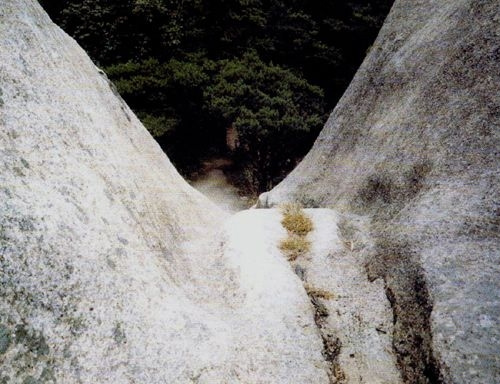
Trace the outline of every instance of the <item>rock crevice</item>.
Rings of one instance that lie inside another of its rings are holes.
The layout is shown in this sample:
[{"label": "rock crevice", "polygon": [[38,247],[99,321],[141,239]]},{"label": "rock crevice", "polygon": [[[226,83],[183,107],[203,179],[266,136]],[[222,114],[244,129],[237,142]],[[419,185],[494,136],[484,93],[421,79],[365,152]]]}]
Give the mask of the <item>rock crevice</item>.
[{"label": "rock crevice", "polygon": [[291,261],[292,268],[303,282],[306,291],[311,301],[316,325],[323,340],[323,355],[329,366],[330,383],[350,383],[395,384],[403,382],[397,366],[396,356],[392,349],[393,320],[389,302],[385,296],[384,284],[381,279],[370,282],[366,273],[365,264],[372,254],[374,247],[367,233],[367,225],[362,217],[340,215],[331,209],[305,209],[304,213],[312,219],[314,229],[308,234],[311,250]]},{"label": "rock crevice", "polygon": [[499,204],[500,103],[500,63],[498,59],[500,28],[497,1],[415,1],[397,0],[362,66],[333,112],[311,151],[286,179],[262,198],[262,205],[273,206],[281,202],[296,201],[308,206],[320,206],[370,218],[369,232],[376,249],[368,264],[369,276],[383,278],[396,316],[394,346],[404,379],[408,382],[431,382],[492,384],[500,381],[500,302],[496,294],[500,289],[499,232],[498,210]]}]

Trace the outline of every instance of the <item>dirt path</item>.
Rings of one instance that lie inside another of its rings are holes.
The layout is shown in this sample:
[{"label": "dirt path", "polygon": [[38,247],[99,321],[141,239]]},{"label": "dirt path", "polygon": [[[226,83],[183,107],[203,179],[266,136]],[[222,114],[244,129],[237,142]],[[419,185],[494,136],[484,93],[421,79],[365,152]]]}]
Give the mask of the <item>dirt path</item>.
[{"label": "dirt path", "polygon": [[221,208],[228,212],[233,213],[246,209],[251,205],[248,198],[239,196],[237,189],[232,185],[229,182],[223,171],[223,168],[231,164],[227,159],[216,158],[204,162],[202,175],[198,178],[190,182],[191,185],[210,199]]}]

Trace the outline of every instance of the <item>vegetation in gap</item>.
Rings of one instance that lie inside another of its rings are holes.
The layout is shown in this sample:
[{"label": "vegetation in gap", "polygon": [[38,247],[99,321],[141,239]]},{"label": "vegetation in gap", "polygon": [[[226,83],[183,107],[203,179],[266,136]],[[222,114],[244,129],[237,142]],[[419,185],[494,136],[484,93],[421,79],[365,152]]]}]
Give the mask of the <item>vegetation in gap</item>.
[{"label": "vegetation in gap", "polygon": [[[202,159],[211,156],[228,156],[234,161],[240,187],[257,193],[271,188],[294,166],[312,144],[328,114],[345,89],[373,41],[394,0],[292,0],[288,1],[262,0],[41,0],[42,4],[56,23],[77,40],[116,85],[119,91],[181,172],[187,175],[197,170]],[[236,148],[227,148],[226,133],[228,129],[234,130],[238,138]]]},{"label": "vegetation in gap", "polygon": [[311,244],[307,237],[308,233],[313,230],[313,224],[311,219],[307,216],[299,205],[293,204],[287,204],[282,207],[282,213],[283,217],[281,223],[288,233],[287,237],[280,242],[279,248],[287,257],[290,262],[305,254],[310,250]]},{"label": "vegetation in gap", "polygon": [[289,261],[295,261],[298,257],[303,255],[309,251],[311,245],[309,241],[305,237],[289,234],[289,236],[281,241],[279,247],[282,252],[286,255]]},{"label": "vegetation in gap", "polygon": [[313,224],[310,218],[306,216],[303,210],[300,205],[291,203],[285,204],[282,208],[283,220],[280,222],[287,231],[300,236],[304,236],[308,234],[313,228]]},{"label": "vegetation in gap", "polygon": [[305,288],[307,294],[312,298],[316,298],[327,300],[331,300],[335,298],[335,296],[333,293],[323,289],[317,288],[313,286],[308,284],[304,284],[304,288]]}]

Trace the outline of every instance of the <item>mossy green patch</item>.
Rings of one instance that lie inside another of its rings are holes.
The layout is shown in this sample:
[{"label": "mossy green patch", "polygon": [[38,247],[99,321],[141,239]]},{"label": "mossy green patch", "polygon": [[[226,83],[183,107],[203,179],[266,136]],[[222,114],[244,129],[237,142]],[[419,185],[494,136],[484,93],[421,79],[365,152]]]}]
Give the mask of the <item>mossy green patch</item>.
[{"label": "mossy green patch", "polygon": [[82,334],[86,329],[87,328],[84,317],[79,316],[77,317],[69,317],[64,320],[69,326],[70,330],[70,331],[73,335],[78,336]]},{"label": "mossy green patch", "polygon": [[50,350],[44,336],[40,333],[30,330],[25,326],[25,325],[21,324],[16,326],[15,331],[15,339],[16,343],[23,344],[29,349],[29,351],[39,356],[43,356],[48,355]]},{"label": "mossy green patch", "polygon": [[0,354],[4,354],[8,349],[11,343],[11,334],[10,330],[6,327],[2,325],[0,325]]},{"label": "mossy green patch", "polygon": [[53,370],[47,367],[45,367],[42,372],[40,379],[43,383],[55,383],[56,381],[53,371]]},{"label": "mossy green patch", "polygon": [[121,323],[117,322],[113,330],[113,337],[116,343],[119,344],[126,342],[126,335],[123,329],[122,328]]},{"label": "mossy green patch", "polygon": [[40,382],[35,379],[35,378],[31,376],[27,376],[23,381],[22,383],[25,384],[40,384]]},{"label": "mossy green patch", "polygon": [[25,168],[29,169],[30,167],[29,163],[23,158],[20,158],[20,160],[22,164]]},{"label": "mossy green patch", "polygon": [[13,170],[16,176],[21,177],[25,177],[25,175],[21,168],[17,167],[13,167]]}]

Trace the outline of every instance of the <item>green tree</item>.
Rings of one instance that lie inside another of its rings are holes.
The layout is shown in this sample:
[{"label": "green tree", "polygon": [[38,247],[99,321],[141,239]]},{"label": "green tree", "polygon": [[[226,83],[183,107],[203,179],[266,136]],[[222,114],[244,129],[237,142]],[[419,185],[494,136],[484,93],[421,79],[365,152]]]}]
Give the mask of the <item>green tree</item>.
[{"label": "green tree", "polygon": [[278,181],[294,166],[296,160],[308,149],[302,144],[310,142],[310,138],[318,132],[324,120],[323,94],[320,88],[312,85],[292,72],[279,66],[263,62],[255,51],[248,51],[240,58],[229,60],[223,60],[218,63],[217,74],[212,85],[206,89],[205,96],[208,101],[210,110],[220,116],[225,126],[233,126],[237,131],[239,144],[237,148],[237,154],[246,173],[247,180],[256,192],[261,192],[271,187]]},{"label": "green tree", "polygon": [[187,55],[181,59],[171,59],[163,63],[152,58],[139,62],[130,62],[109,66],[104,69],[113,80],[119,92],[133,107],[137,115],[148,129],[170,156],[175,165],[186,175],[198,164],[200,159],[212,148],[222,146],[224,138],[219,135],[214,134],[214,130],[209,128],[215,125],[205,108],[206,103],[203,91],[210,83],[210,74],[215,65],[203,55]]},{"label": "green tree", "polygon": [[373,41],[393,0],[243,0],[40,0],[52,18],[82,45],[97,64],[105,70],[131,108],[135,111],[181,172],[188,175],[202,157],[214,152],[224,153],[225,129],[230,125],[237,127],[242,145],[232,156],[246,170],[247,178],[258,191],[273,185],[311,145],[325,117],[325,111],[332,108],[345,89]]}]

